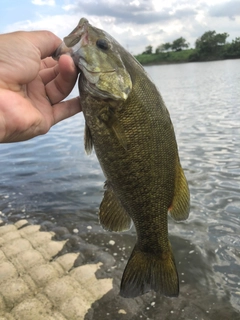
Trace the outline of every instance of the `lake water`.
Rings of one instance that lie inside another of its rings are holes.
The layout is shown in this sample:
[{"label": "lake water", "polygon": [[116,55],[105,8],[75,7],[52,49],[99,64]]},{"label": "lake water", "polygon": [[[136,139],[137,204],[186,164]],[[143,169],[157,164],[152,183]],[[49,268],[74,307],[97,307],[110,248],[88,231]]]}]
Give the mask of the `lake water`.
[{"label": "lake water", "polygon": [[[180,277],[180,295],[178,299],[169,299],[150,293],[140,299],[133,314],[127,318],[124,314],[117,313],[115,308],[124,309],[132,299],[120,299],[116,294],[114,300],[104,301],[93,308],[90,319],[203,319],[240,319],[240,93],[240,59],[214,62],[167,65],[146,67],[147,71],[158,87],[170,112],[176,133],[181,161],[187,177],[191,194],[191,214],[186,222],[176,223],[169,218],[169,232]],[[135,233],[134,229],[126,233],[118,234],[103,231],[98,222],[97,212],[103,193],[104,178],[95,155],[85,156],[83,145],[84,117],[79,114],[55,126],[49,133],[26,142],[0,145],[0,168],[1,172],[0,193],[0,216],[4,223],[11,223],[25,217],[32,223],[42,223],[48,220],[54,225],[67,227],[70,233],[77,233],[87,243],[97,246],[113,254],[117,268],[121,273],[116,278],[115,288],[118,288],[121,274],[135,241]],[[107,245],[112,238],[116,242],[115,246]],[[76,87],[72,95],[77,95]]]}]

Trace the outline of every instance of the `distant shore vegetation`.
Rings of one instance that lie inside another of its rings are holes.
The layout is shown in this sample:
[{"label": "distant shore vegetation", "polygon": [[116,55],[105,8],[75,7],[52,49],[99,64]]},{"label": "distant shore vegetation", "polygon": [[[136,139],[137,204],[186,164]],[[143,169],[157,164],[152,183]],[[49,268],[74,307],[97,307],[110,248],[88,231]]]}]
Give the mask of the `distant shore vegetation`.
[{"label": "distant shore vegetation", "polygon": [[240,58],[240,37],[235,38],[231,43],[227,42],[227,38],[230,36],[226,33],[216,33],[216,31],[207,31],[200,37],[196,40],[194,49],[189,49],[189,44],[185,38],[181,37],[175,40],[171,43],[167,42],[159,45],[153,53],[153,46],[150,45],[145,48],[145,51],[140,54],[135,56],[140,63],[144,65],[162,64],[173,63],[189,62],[208,61],[220,60],[229,59],[235,59]]}]

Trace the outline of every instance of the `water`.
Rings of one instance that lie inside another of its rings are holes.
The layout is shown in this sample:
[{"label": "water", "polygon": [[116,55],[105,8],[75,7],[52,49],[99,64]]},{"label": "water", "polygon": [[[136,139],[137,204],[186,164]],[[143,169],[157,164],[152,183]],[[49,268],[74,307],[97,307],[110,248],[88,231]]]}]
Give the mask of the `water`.
[{"label": "water", "polygon": [[[170,238],[176,259],[180,277],[180,287],[181,293],[178,299],[169,299],[153,294],[147,294],[136,308],[135,314],[127,319],[240,319],[240,128],[240,59],[215,62],[183,64],[145,67],[147,71],[158,87],[170,112],[176,133],[181,161],[188,180],[191,194],[191,213],[187,222],[177,223],[169,219]],[[0,212],[2,220],[7,224],[26,217],[31,223],[40,223],[47,220],[58,226],[66,226],[71,233],[76,228],[87,243],[106,248],[111,238],[116,242],[116,246],[108,246],[109,252],[115,254],[117,269],[122,271],[135,241],[135,230],[120,235],[103,231],[99,226],[96,213],[102,197],[104,178],[95,155],[86,156],[83,147],[83,139],[84,121],[83,116],[79,114],[55,126],[48,134],[25,142],[0,145],[0,167],[1,173],[0,196]],[[120,309],[127,308],[127,300],[117,298],[116,303],[103,301],[94,308],[93,319],[126,319],[125,315],[116,312],[115,303]],[[119,287],[121,273],[116,278],[115,288]],[[73,94],[77,95],[76,88]]]}]

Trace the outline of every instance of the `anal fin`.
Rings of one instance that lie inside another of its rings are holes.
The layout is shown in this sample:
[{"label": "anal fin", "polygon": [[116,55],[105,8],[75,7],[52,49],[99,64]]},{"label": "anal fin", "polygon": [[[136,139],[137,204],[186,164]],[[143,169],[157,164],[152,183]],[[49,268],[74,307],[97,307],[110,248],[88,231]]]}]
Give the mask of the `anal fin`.
[{"label": "anal fin", "polygon": [[176,176],[174,192],[174,197],[171,205],[169,209],[170,214],[173,219],[177,221],[185,220],[188,218],[190,209],[190,195],[187,181],[183,170],[178,160],[176,171]]},{"label": "anal fin", "polygon": [[121,204],[120,200],[116,197],[111,187],[107,181],[105,185],[106,191],[105,189],[104,197],[100,206],[99,217],[100,222],[104,229],[117,232],[129,230],[130,229],[132,225],[132,221],[130,217],[125,210]]}]

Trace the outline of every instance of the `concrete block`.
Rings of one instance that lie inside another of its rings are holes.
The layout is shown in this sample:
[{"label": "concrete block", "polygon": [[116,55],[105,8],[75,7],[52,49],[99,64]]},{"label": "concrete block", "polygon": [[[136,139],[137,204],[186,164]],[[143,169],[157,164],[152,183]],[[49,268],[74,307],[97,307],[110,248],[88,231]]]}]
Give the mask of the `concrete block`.
[{"label": "concrete block", "polygon": [[25,219],[23,219],[18,221],[14,224],[17,229],[24,227],[23,226],[28,224],[28,221]]},{"label": "concrete block", "polygon": [[29,270],[29,273],[34,281],[38,287],[43,287],[53,279],[58,278],[59,275],[56,269],[50,264],[45,264],[38,266],[34,266],[33,268]]},{"label": "concrete block", "polygon": [[19,238],[21,239],[16,239],[10,242],[5,244],[2,248],[2,250],[7,257],[10,258],[26,250],[32,249],[32,247],[29,241],[25,239],[23,239]]},{"label": "concrete block", "polygon": [[38,250],[43,256],[45,260],[49,260],[53,258],[52,257],[56,256],[63,248],[66,242],[67,241],[53,241],[46,243],[41,247],[38,248]]},{"label": "concrete block", "polygon": [[0,285],[1,283],[13,278],[17,279],[18,277],[18,272],[14,266],[10,261],[2,261],[4,262],[0,263]]},{"label": "concrete block", "polygon": [[84,301],[83,301],[82,297],[77,295],[68,300],[64,301],[60,308],[61,311],[67,319],[72,320],[77,320],[84,319],[85,314],[86,314],[88,309],[89,309],[88,303],[87,303]]},{"label": "concrete block", "polygon": [[35,233],[25,234],[24,238],[25,237],[31,243],[34,248],[38,248],[39,246],[43,246],[47,241],[47,243],[51,241],[53,236],[53,234],[49,232],[33,232]]},{"label": "concrete block", "polygon": [[14,306],[22,301],[28,297],[31,293],[25,282],[22,279],[18,278],[19,279],[15,279],[2,283],[0,287],[0,292],[4,299],[6,306],[6,308],[13,308]]},{"label": "concrete block", "polygon": [[12,231],[16,231],[16,227],[13,225],[4,225],[6,226],[1,226],[0,231],[0,237],[7,233]]},{"label": "concrete block", "polygon": [[4,239],[5,244],[6,243],[15,239],[17,239],[21,238],[21,236],[17,230],[13,231],[11,231],[4,234],[4,236],[3,234],[1,238]]},{"label": "concrete block", "polygon": [[19,230],[19,233],[22,235],[20,236],[26,237],[24,236],[28,235],[32,233],[35,233],[39,231],[41,226],[39,225],[30,225],[23,228],[24,229]]},{"label": "concrete block", "polygon": [[45,263],[45,261],[43,257],[40,252],[31,248],[31,249],[19,253],[16,258],[17,259],[19,264],[21,264],[24,269],[26,270],[30,269],[34,266],[38,265],[38,266]]},{"label": "concrete block", "polygon": [[59,279],[55,279],[55,280],[51,282],[45,287],[44,292],[50,300],[51,300],[55,307],[59,306],[58,307],[67,300],[75,295],[74,281],[71,277],[67,276],[64,277]]},{"label": "concrete block", "polygon": [[79,254],[75,253],[67,253],[62,256],[58,257],[55,261],[56,261],[65,269],[63,270],[69,271],[73,266],[76,259],[78,258]]}]

